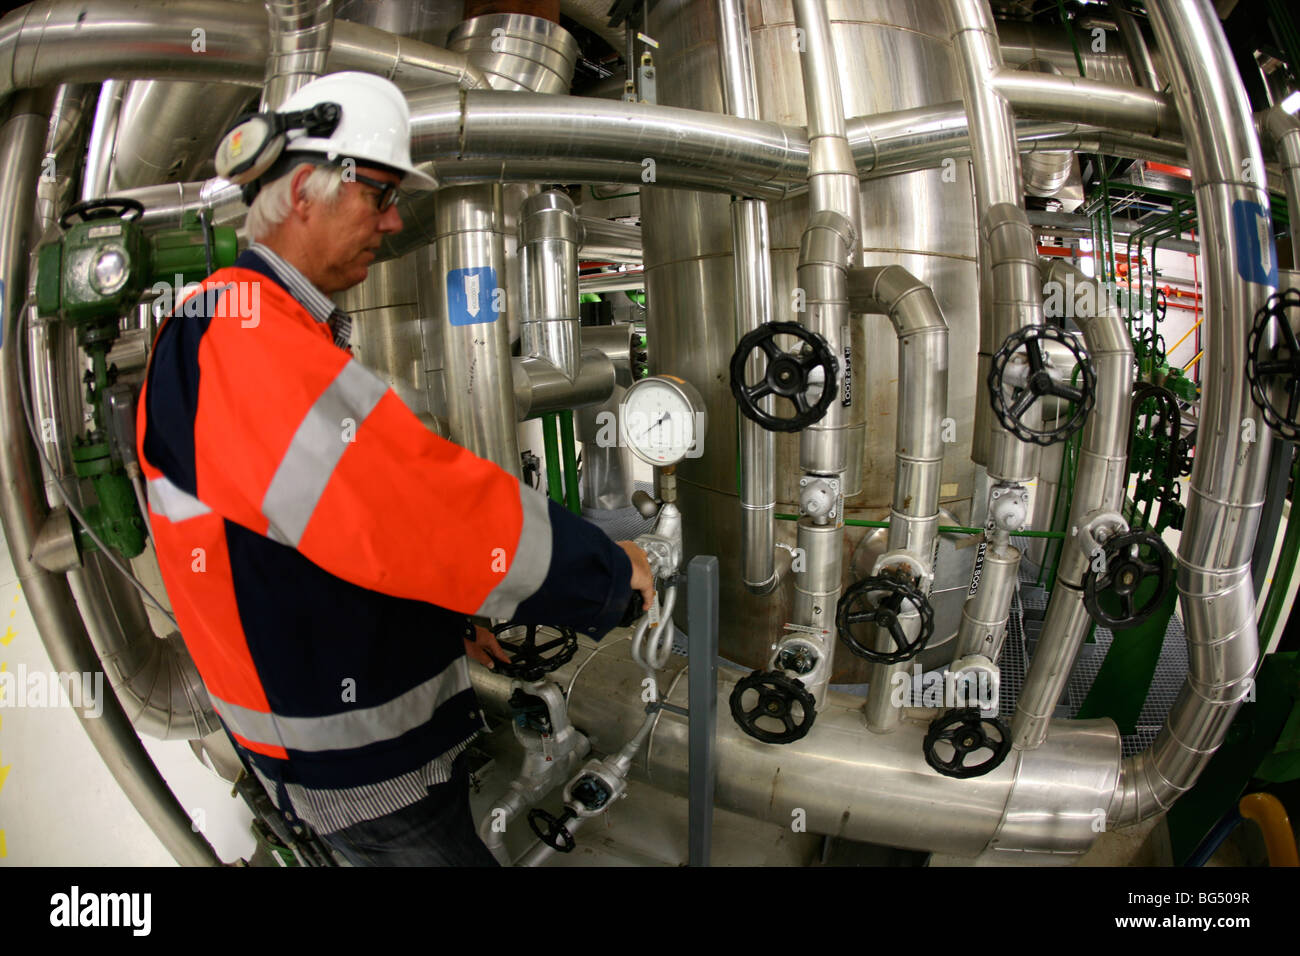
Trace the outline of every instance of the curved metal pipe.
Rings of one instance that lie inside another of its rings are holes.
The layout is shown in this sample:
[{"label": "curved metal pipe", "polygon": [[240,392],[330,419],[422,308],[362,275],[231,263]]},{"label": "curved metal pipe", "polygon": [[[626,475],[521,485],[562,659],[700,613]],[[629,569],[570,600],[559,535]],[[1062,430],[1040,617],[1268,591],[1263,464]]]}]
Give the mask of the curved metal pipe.
[{"label": "curved metal pipe", "polygon": [[1255,314],[1275,288],[1264,266],[1277,267],[1269,230],[1262,250],[1260,236],[1269,215],[1262,159],[1245,92],[1217,15],[1205,0],[1153,0],[1147,5],[1187,134],[1204,262],[1204,375],[1198,450],[1189,485],[1189,501],[1179,551],[1178,583],[1188,642],[1189,673],[1163,729],[1148,750],[1124,760],[1110,824],[1136,823],[1168,807],[1191,786],[1222,741],[1241,702],[1248,696],[1259,655],[1251,561],[1267,474],[1269,447],[1260,413],[1251,400],[1244,372],[1247,331]]},{"label": "curved metal pipe", "polygon": [[1256,125],[1265,144],[1271,146],[1280,163],[1281,175],[1286,191],[1288,211],[1297,210],[1289,219],[1289,236],[1294,256],[1300,253],[1300,119],[1277,105],[1256,116]]},{"label": "curved metal pipe", "polygon": [[[888,553],[906,552],[932,577],[938,536],[939,502],[943,460],[942,422],[947,413],[949,352],[948,339],[949,328],[931,288],[899,265],[851,269],[847,278],[850,312],[888,315],[898,337],[898,389],[894,495],[890,516]],[[869,673],[869,692],[865,712],[869,728],[878,733],[892,731],[898,726],[902,713],[891,701],[896,675],[905,671],[909,664],[883,665],[872,663]],[[879,649],[894,649],[886,634],[878,634],[877,645]]]},{"label": "curved metal pipe", "polygon": [[[1125,321],[1105,287],[1062,259],[1041,259],[1039,267],[1045,289],[1063,303],[1064,315],[1074,318],[1083,332],[1088,353],[1096,372],[1097,398],[1082,433],[1074,495],[1067,528],[1084,529],[1093,515],[1122,513],[1127,486],[1127,440],[1134,380],[1133,349]],[[1011,737],[1016,747],[1028,750],[1041,745],[1075,659],[1092,623],[1083,602],[1082,580],[1091,556],[1085,553],[1085,537],[1077,534],[1065,542],[1041,637],[1016,705]]]},{"label": "curved metal pipe", "polygon": [[118,129],[123,98],[127,84],[120,80],[106,80],[101,86],[90,136],[85,167],[82,176],[81,200],[85,201],[103,197],[107,193],[113,153]]},{"label": "curved metal pipe", "polygon": [[[0,97],[12,91],[73,81],[100,82],[109,79],[173,79],[233,83],[257,87],[265,82],[269,51],[266,13],[259,5],[231,0],[172,0],[143,18],[134,0],[35,0],[0,19]],[[326,73],[353,69],[384,76],[406,90],[452,82],[464,89],[488,88],[487,79],[462,55],[359,24],[339,20],[335,25]]]},{"label": "curved metal pipe", "polygon": [[561,372],[571,384],[578,378],[582,346],[577,286],[579,225],[572,200],[563,192],[550,190],[530,197],[523,202],[518,225],[520,329],[522,354],[526,357],[544,360]]},{"label": "curved metal pipe", "polygon": [[[28,435],[19,384],[22,345],[17,336],[19,314],[26,306],[23,294],[6,294],[3,305],[6,348],[0,349],[0,436],[8,453],[0,457],[0,508],[12,561],[38,629],[55,669],[64,673],[98,673],[101,667],[65,579],[35,565],[30,557],[46,515],[37,454]],[[219,865],[219,859],[201,835],[154,766],[115,695],[104,694],[102,715],[95,718],[78,709],[77,717],[116,780],[174,858],[184,865]],[[34,205],[41,151],[48,132],[49,98],[18,93],[7,102],[7,118],[0,130],[0,165],[12,172],[0,185],[0,274],[8,291],[28,289],[28,254],[31,247]]]},{"label": "curved metal pipe", "polygon": [[269,47],[261,106],[263,112],[274,111],[302,86],[323,74],[330,48],[334,22],[333,0],[266,0],[265,5],[270,24]]}]

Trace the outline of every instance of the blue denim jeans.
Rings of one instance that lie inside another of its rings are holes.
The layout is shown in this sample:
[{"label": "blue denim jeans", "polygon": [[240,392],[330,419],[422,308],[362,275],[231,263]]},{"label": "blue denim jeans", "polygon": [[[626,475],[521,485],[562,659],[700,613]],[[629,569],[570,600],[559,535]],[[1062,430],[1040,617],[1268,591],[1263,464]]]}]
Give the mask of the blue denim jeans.
[{"label": "blue denim jeans", "polygon": [[468,773],[463,765],[468,755],[463,752],[453,762],[451,779],[445,783],[429,787],[427,797],[396,812],[374,820],[364,821],[327,835],[322,838],[354,866],[498,866],[497,862],[478,837],[470,810],[468,790]]}]

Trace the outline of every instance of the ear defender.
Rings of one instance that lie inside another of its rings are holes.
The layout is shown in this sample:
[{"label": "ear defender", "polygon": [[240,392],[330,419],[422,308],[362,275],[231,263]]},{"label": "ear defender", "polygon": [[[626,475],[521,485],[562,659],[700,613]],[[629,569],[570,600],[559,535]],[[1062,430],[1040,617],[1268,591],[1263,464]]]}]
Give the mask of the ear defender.
[{"label": "ear defender", "polygon": [[258,113],[241,117],[224,135],[216,151],[215,164],[217,175],[245,188],[243,192],[245,202],[250,204],[260,188],[258,181],[280,158],[293,130],[302,129],[308,138],[328,138],[337,127],[342,117],[342,110],[338,103],[318,103],[309,110],[285,113]]}]

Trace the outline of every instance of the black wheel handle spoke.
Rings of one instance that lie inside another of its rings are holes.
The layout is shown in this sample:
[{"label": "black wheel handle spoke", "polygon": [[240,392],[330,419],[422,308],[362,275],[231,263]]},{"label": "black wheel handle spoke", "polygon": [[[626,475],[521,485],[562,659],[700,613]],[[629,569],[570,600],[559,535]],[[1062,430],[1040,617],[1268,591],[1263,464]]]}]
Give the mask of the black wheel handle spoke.
[{"label": "black wheel handle spoke", "polygon": [[[793,432],[807,427],[822,419],[836,395],[839,363],[824,338],[794,322],[769,322],[746,334],[737,345],[730,362],[730,388],[743,415],[770,431]],[[795,414],[789,417],[765,411],[758,402],[772,393],[785,398],[794,406]],[[746,374],[749,360],[758,351],[766,357],[767,364],[762,382],[748,384]],[[822,370],[821,394],[816,401],[810,401],[806,392],[814,385],[813,374],[818,368]],[[792,352],[784,352],[776,342],[776,337],[782,335],[792,336],[799,341]]]},{"label": "black wheel handle spoke", "polygon": [[[1066,439],[1083,425],[1095,402],[1096,390],[1096,377],[1089,357],[1073,336],[1052,326],[1027,326],[1011,334],[993,357],[987,381],[990,403],[1002,427],[1023,441],[1041,445],[1049,445]],[[1042,343],[1049,340],[1064,345],[1072,354],[1079,369],[1080,378],[1078,387],[1044,380],[1049,376]],[[1023,420],[1036,399],[1042,395],[1050,395],[1067,399],[1072,403],[1072,410],[1065,420],[1053,427],[1030,427]],[[1009,401],[1005,389],[1007,384],[1005,376],[1013,354],[1025,349],[1029,370],[1029,380],[1023,392],[1014,392]]]}]

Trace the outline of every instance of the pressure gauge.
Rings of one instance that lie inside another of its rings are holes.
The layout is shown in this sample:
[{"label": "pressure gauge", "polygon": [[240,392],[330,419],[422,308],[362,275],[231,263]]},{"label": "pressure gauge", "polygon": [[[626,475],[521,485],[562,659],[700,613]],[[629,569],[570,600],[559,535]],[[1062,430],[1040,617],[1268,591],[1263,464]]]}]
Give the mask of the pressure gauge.
[{"label": "pressure gauge", "polygon": [[703,402],[697,390],[687,382],[674,376],[660,375],[640,380],[629,389],[620,408],[620,428],[622,440],[638,458],[654,466],[663,467],[674,465],[683,459],[702,455],[707,416]]}]

